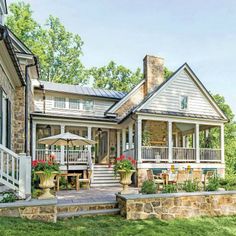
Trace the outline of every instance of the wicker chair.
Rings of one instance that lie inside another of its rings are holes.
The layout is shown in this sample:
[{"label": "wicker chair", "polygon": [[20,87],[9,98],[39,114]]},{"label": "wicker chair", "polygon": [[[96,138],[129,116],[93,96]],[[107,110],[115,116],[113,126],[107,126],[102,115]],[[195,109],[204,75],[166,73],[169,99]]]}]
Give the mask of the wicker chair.
[{"label": "wicker chair", "polygon": [[177,174],[177,181],[176,179],[177,187],[178,189],[182,187],[186,180],[187,181],[189,178],[189,173],[187,171],[183,170],[179,170]]},{"label": "wicker chair", "polygon": [[161,176],[154,175],[152,170],[150,168],[148,171],[147,169],[147,174],[148,180],[153,181],[157,186],[157,190],[163,189],[160,187],[162,186],[163,188],[164,182],[164,180],[159,177]]},{"label": "wicker chair", "polygon": [[210,178],[214,176],[216,173],[215,171],[207,171],[205,175],[204,176],[204,186],[205,188],[208,183]]}]

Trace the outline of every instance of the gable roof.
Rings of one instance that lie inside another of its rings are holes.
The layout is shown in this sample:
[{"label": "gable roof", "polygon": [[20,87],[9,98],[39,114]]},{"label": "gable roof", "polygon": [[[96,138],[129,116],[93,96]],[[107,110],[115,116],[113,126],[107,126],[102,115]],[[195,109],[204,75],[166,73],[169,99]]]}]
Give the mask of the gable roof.
[{"label": "gable roof", "polygon": [[83,86],[77,85],[66,84],[49,82],[45,81],[40,81],[40,82],[44,87],[45,90],[50,91],[62,92],[67,93],[71,93],[79,95],[84,95],[97,97],[113,99],[119,100],[123,98],[126,94],[127,93],[111,90],[101,89],[97,89]]},{"label": "gable roof", "polygon": [[143,109],[143,108],[151,99],[157,95],[166,87],[167,87],[170,82],[180,74],[183,70],[187,70],[187,71],[191,76],[191,77],[194,81],[199,87],[208,100],[212,105],[221,117],[221,121],[222,120],[228,121],[228,118],[226,116],[219,107],[209,92],[204,86],[187,63],[185,63],[177,69],[173,74],[152,92],[144,98],[142,102],[136,106],[124,117],[120,121],[120,123],[124,120],[131,114],[137,112],[139,112],[166,115],[179,116],[183,116],[195,118],[214,119],[218,119],[214,116],[212,116],[206,115],[208,116],[193,114],[186,114],[188,115],[179,112],[178,115],[176,112],[156,111],[151,110],[147,109]]},{"label": "gable roof", "polygon": [[142,80],[140,83],[133,87],[135,88],[131,89],[131,91],[126,94],[120,101],[116,103],[108,109],[105,113],[105,115],[111,113],[115,113],[115,111],[119,108],[135,93],[145,82],[145,80]]}]

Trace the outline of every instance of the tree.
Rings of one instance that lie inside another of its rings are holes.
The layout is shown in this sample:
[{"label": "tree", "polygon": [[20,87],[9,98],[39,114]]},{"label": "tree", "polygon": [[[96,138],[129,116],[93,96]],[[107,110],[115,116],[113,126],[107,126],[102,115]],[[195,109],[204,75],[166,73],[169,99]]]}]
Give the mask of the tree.
[{"label": "tree", "polygon": [[41,68],[41,79],[49,81],[77,84],[83,84],[87,82],[88,78],[88,73],[82,64],[80,60],[82,53],[82,48],[83,42],[79,35],[68,32],[57,17],[50,16],[45,25],[41,26],[33,19],[30,5],[23,2],[18,2],[16,3],[12,3],[9,8],[11,13],[7,18],[7,25],[16,35],[33,53],[39,57]]},{"label": "tree", "polygon": [[[112,90],[128,92],[136,85],[142,80],[143,76],[139,67],[135,72],[133,72],[129,69],[121,65],[117,65],[114,61],[110,61],[107,66],[99,67],[101,68],[94,67],[90,70],[90,74],[92,77],[94,81],[94,87],[101,88],[110,89]],[[173,73],[166,68],[164,70],[164,75],[165,79],[169,78],[172,74]]]}]

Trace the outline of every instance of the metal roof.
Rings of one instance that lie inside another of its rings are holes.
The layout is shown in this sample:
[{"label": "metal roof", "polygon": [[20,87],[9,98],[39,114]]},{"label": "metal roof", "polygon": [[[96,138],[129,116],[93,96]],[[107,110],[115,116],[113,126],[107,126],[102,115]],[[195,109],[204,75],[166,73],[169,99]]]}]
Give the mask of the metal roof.
[{"label": "metal roof", "polygon": [[45,90],[51,91],[55,91],[68,93],[72,93],[80,95],[94,96],[99,97],[109,98],[113,99],[117,99],[119,100],[123,98],[126,94],[125,92],[121,92],[112,90],[101,89],[97,89],[84,86],[76,85],[64,84],[60,83],[56,83],[44,81],[40,81],[40,82],[44,87]]}]

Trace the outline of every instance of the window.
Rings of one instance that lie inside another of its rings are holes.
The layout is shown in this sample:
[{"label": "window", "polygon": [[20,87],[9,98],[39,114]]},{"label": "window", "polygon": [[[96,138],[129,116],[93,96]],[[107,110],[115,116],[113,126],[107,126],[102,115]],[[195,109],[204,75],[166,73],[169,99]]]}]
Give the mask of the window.
[{"label": "window", "polygon": [[180,101],[180,106],[181,110],[187,110],[188,108],[188,96],[181,96]]},{"label": "window", "polygon": [[71,109],[75,109],[79,110],[80,108],[80,100],[78,99],[69,99],[69,108]]},{"label": "window", "polygon": [[94,105],[93,101],[89,100],[85,100],[87,101],[83,101],[83,110],[88,111],[92,111],[93,109],[93,105]]},{"label": "window", "polygon": [[54,107],[57,108],[65,108],[66,106],[66,99],[64,98],[59,97],[55,97],[54,100]]}]

